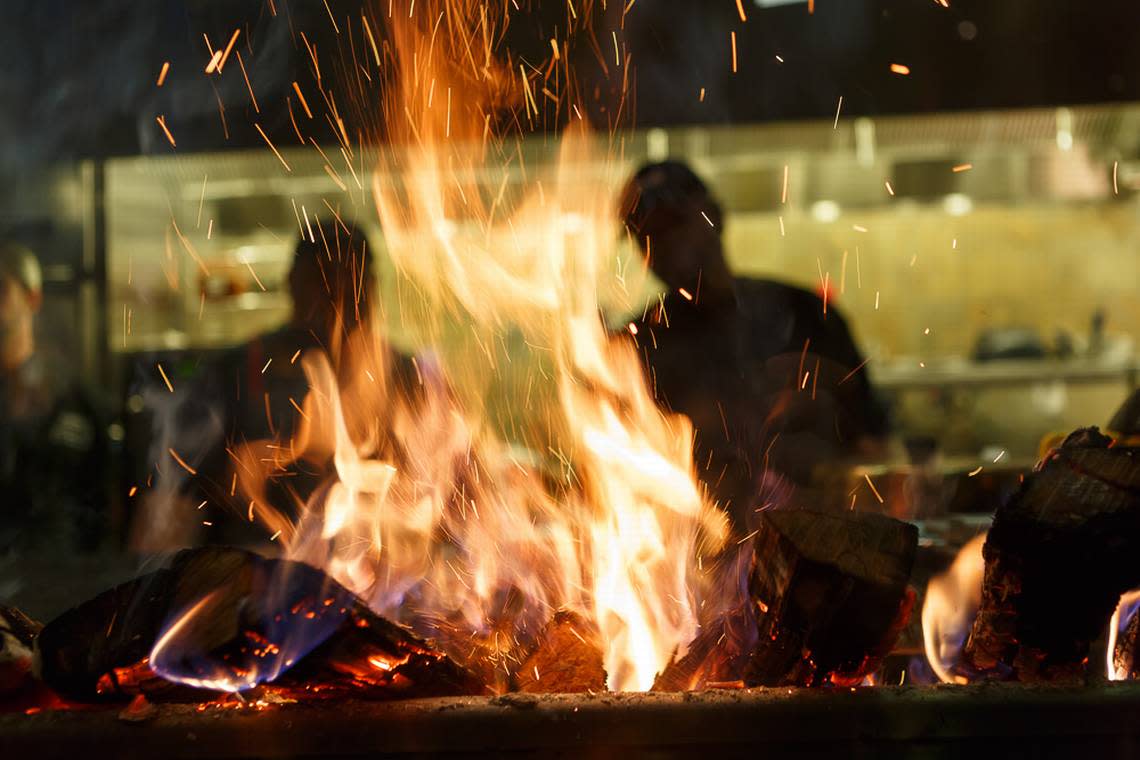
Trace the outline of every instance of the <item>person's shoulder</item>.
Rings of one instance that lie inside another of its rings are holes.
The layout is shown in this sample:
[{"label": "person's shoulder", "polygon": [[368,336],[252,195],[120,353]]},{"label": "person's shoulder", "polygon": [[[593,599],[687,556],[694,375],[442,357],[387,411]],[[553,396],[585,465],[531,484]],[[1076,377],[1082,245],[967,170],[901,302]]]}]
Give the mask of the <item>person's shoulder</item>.
[{"label": "person's shoulder", "polygon": [[820,294],[806,288],[777,280],[761,278],[737,278],[736,285],[739,301],[751,305],[756,304],[771,308],[777,308],[786,313],[795,314],[798,319],[810,317],[819,321],[834,321],[839,324],[846,324],[842,309],[832,300],[825,302]]}]

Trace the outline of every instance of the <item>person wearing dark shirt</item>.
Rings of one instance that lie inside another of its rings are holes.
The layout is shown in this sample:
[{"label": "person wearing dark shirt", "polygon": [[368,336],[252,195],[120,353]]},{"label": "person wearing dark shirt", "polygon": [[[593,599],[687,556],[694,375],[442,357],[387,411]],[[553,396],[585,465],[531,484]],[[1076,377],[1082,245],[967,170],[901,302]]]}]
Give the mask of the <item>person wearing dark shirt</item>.
[{"label": "person wearing dark shirt", "polygon": [[840,312],[813,293],[776,281],[733,277],[726,262],[721,235],[724,217],[720,204],[696,174],[680,161],[647,164],[632,177],[620,196],[620,217],[647,259],[648,266],[669,290],[629,329],[641,353],[651,388],[660,405],[691,417],[696,431],[695,457],[700,476],[713,496],[738,518],[758,502],[764,473],[775,473],[795,483],[808,483],[816,466],[827,460],[877,453],[888,431],[887,416],[872,391],[863,359]]},{"label": "person wearing dark shirt", "polygon": [[34,322],[43,297],[39,263],[32,251],[12,243],[0,243],[0,494],[0,554],[50,547],[61,550],[96,549],[105,537],[110,466],[109,414],[105,404],[73,376],[64,361],[54,359],[48,347],[37,345]]},{"label": "person wearing dark shirt", "polygon": [[[387,347],[375,333],[376,282],[372,254],[363,233],[352,224],[338,220],[312,225],[298,240],[287,280],[293,309],[287,324],[226,352],[198,384],[201,397],[222,399],[222,437],[204,459],[194,480],[211,507],[226,506],[223,517],[212,519],[210,540],[243,543],[256,542],[271,534],[262,520],[250,521],[250,500],[264,501],[287,520],[295,520],[301,505],[333,474],[332,449],[303,453],[292,450],[305,420],[304,403],[312,388],[304,367],[307,359],[325,359],[341,391],[350,432],[357,420],[344,393],[371,373],[378,383],[390,378],[392,394],[410,394],[416,372],[409,358]],[[247,488],[251,484],[265,490],[254,500]],[[280,466],[262,467],[269,459],[280,459]],[[239,460],[244,450],[249,458],[244,465]],[[391,442],[372,441],[382,449]],[[387,354],[378,360],[379,350]]]}]

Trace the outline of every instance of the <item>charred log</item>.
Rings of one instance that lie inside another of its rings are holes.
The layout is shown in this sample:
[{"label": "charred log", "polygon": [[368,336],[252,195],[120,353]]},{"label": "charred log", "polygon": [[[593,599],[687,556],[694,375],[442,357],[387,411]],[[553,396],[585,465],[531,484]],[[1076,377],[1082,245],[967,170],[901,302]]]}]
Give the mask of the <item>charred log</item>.
[{"label": "charred log", "polygon": [[874,670],[896,640],[914,602],[907,586],[917,550],[917,528],[881,515],[854,512],[824,513],[795,510],[775,510],[764,513],[756,537],[749,589],[756,616],[758,639],[743,676],[747,685],[785,685],[856,684]]},{"label": "charred log", "polygon": [[1130,680],[1140,679],[1140,635],[1140,614],[1133,614],[1124,629],[1117,638],[1112,655],[1113,661],[1113,669],[1118,677]]},{"label": "charred log", "polygon": [[[174,684],[160,675],[149,659],[157,641],[180,620],[175,643],[166,646],[162,671],[182,682],[217,688],[222,682],[251,686],[251,674],[262,673],[259,680],[279,682],[279,687],[315,693],[347,693],[362,697],[463,695],[482,692],[482,684],[444,654],[406,630],[375,615],[363,602],[322,572],[302,563],[264,558],[242,550],[213,548],[180,552],[168,567],[114,588],[69,611],[47,625],[36,640],[43,680],[61,695],[78,700],[121,699],[142,693],[155,700],[202,699],[202,691]],[[188,617],[187,610],[202,604],[199,613]]]},{"label": "charred log", "polygon": [[534,649],[519,668],[516,678],[518,691],[530,693],[576,693],[606,690],[606,680],[601,643],[597,630],[579,615],[566,610],[557,612],[541,634]]},{"label": "charred log", "polygon": [[1074,680],[1084,676],[1091,643],[1101,634],[1122,593],[1140,584],[1140,566],[1136,561],[1140,547],[1140,450],[1113,446],[1113,441],[1092,428],[1074,432],[1027,477],[1018,491],[996,513],[983,550],[986,565],[981,606],[964,651],[966,666],[988,677],[1033,681]]}]

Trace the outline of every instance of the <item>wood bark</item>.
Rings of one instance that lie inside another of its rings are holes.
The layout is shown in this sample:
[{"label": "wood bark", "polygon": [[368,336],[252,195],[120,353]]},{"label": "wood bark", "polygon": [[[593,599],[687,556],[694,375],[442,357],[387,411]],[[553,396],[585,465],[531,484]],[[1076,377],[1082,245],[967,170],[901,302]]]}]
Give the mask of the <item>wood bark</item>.
[{"label": "wood bark", "polygon": [[1018,491],[997,511],[983,550],[986,565],[980,608],[964,650],[963,664],[972,676],[1029,681],[1079,680],[1085,674],[1091,642],[1101,635],[1122,593],[1140,583],[1140,449],[1121,447],[1092,427],[1074,432],[1026,477]]},{"label": "wood bark", "polygon": [[785,685],[856,684],[873,671],[894,644],[914,602],[907,586],[917,550],[917,529],[912,525],[877,514],[849,512],[829,513],[795,510],[772,510],[763,514],[756,537],[749,588],[757,623],[757,641],[743,676],[748,685],[780,686]]}]

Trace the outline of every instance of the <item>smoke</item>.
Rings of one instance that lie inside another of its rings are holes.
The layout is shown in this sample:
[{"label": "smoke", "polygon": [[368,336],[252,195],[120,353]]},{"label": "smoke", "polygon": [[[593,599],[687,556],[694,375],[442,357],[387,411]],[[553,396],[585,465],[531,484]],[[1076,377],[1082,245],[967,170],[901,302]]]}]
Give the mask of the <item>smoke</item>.
[{"label": "smoke", "polygon": [[224,447],[224,417],[219,394],[207,381],[183,384],[172,394],[163,384],[148,384],[137,391],[152,419],[152,438],[146,455],[153,468],[151,487],[142,492],[132,531],[131,547],[144,553],[165,552],[191,545],[200,527],[197,504],[193,504],[191,476],[210,456]]}]

